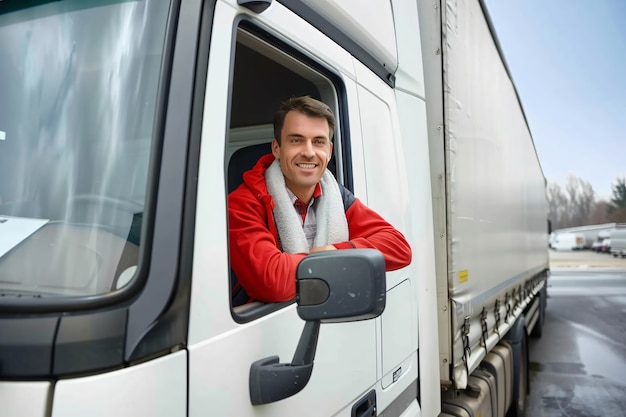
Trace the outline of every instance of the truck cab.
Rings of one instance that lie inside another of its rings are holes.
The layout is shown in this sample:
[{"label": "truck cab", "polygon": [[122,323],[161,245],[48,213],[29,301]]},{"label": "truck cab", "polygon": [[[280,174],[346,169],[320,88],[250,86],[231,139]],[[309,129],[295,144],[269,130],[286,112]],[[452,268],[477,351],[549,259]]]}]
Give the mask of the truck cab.
[{"label": "truck cab", "polygon": [[[428,201],[428,158],[423,102],[414,96],[415,118],[424,121],[415,133],[415,149],[404,150],[400,141],[392,75],[397,64],[396,39],[390,4],[375,5],[361,17],[372,20],[374,33],[362,33],[362,43],[337,30],[351,19],[337,2],[328,16],[302,2],[252,2],[231,0],[18,2],[13,0],[0,3],[0,35],[6,47],[0,67],[3,98],[0,108],[0,214],[2,235],[0,257],[0,397],[4,416],[145,415],[157,416],[234,415],[241,416],[286,415],[352,415],[352,410],[417,409],[417,293],[418,263],[385,276],[386,311],[374,319],[322,325],[314,356],[315,366],[305,389],[280,401],[251,398],[251,365],[274,355],[287,364],[297,350],[304,326],[295,302],[235,306],[231,299],[232,280],[228,254],[227,195],[260,155],[270,152],[273,114],[281,101],[294,95],[308,95],[328,103],[338,117],[332,167],[338,181],[404,233],[416,245],[427,246],[430,222],[416,228],[409,214],[411,199]],[[403,160],[411,154],[425,184],[411,192]],[[422,204],[424,218],[430,217],[430,204]]]},{"label": "truck cab", "polygon": [[[454,415],[465,406],[484,416],[523,415],[528,373],[526,337],[543,324],[548,270],[545,182],[519,98],[502,57],[483,1],[203,0],[0,0],[0,92],[0,401],[3,417],[137,416],[419,416]],[[377,251],[348,250],[304,257],[296,275],[297,298],[281,303],[238,303],[231,298],[235,281],[229,257],[228,195],[260,156],[271,151],[273,114],[282,100],[303,94],[321,100],[332,109],[337,121],[330,170],[338,182],[400,231],[413,249],[411,264],[386,274]],[[488,386],[476,392],[483,368],[494,369]]]}]

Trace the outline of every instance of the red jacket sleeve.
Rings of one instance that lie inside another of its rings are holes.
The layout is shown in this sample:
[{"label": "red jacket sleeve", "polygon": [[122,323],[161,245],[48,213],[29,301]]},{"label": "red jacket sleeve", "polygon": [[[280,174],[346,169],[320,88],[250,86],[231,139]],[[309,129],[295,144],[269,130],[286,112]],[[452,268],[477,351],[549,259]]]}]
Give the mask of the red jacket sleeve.
[{"label": "red jacket sleeve", "polygon": [[[377,213],[362,203],[359,199],[356,198],[346,213],[349,231],[351,246],[358,248],[372,248],[380,250],[384,256],[386,264],[386,270],[391,271],[399,269],[406,266],[411,262],[412,256],[412,252],[410,246],[403,235]],[[334,245],[339,249],[345,248],[344,244]]]},{"label": "red jacket sleeve", "polygon": [[230,258],[231,267],[236,275],[239,282],[251,298],[264,302],[277,302],[290,300],[295,297],[295,277],[297,265],[307,254],[290,254],[281,252],[276,237],[268,227],[268,215],[265,206],[246,188],[241,188],[228,195],[228,207]]}]

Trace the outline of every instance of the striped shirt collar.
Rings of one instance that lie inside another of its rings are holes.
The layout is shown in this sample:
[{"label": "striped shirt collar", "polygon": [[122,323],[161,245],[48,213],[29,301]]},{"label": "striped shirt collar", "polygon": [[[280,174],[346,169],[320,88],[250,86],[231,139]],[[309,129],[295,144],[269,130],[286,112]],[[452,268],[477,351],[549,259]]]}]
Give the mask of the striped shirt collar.
[{"label": "striped shirt collar", "polygon": [[290,189],[286,187],[287,192],[290,199],[296,210],[301,217],[304,225],[307,216],[308,210],[314,203],[316,199],[322,195],[322,191],[320,183],[317,183],[311,200],[308,205],[297,197]]},{"label": "striped shirt collar", "polygon": [[308,205],[297,197],[287,186],[286,188],[287,192],[291,200],[292,204],[296,205],[296,204],[304,206],[309,207],[313,204],[314,200],[322,195],[322,191],[320,183],[318,182],[315,187],[315,189],[311,200]]}]

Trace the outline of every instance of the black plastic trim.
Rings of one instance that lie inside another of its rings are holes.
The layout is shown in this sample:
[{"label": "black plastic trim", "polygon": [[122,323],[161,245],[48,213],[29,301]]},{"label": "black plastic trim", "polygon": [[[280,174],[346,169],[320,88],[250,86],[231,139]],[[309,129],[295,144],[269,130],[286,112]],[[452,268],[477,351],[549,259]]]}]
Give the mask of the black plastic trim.
[{"label": "black plastic trim", "polygon": [[251,403],[255,405],[267,404],[287,398],[303,390],[309,382],[313,369],[315,355],[319,338],[320,321],[310,321],[305,323],[291,363],[280,363],[278,356],[272,356],[253,362],[250,368],[249,377],[249,391]]},{"label": "black plastic trim", "polygon": [[376,394],[376,390],[372,389],[363,397],[357,402],[353,406],[351,410],[351,417],[358,417],[373,416],[377,415]]},{"label": "black plastic trim", "polygon": [[310,6],[311,0],[277,0],[282,4],[296,14],[320,30],[330,38],[349,52],[391,87],[395,87],[395,76],[387,67],[385,63],[381,62],[368,52],[355,41],[343,32],[341,28],[337,26],[316,11]]},{"label": "black plastic trim", "polygon": [[53,345],[59,319],[53,316],[47,317],[25,318],[0,318],[0,380],[22,377],[40,377],[50,375],[52,366]]},{"label": "black plastic trim", "polygon": [[[188,325],[193,235],[190,225],[195,221],[195,182],[189,186],[189,178],[197,175],[197,162],[194,164],[196,172],[189,172],[189,163],[199,156],[190,154],[190,146],[200,140],[200,128],[193,129],[196,138],[191,138],[194,99],[197,95],[196,76],[203,73],[197,66],[201,19],[208,9],[212,10],[216,1],[189,0],[182,2],[174,12],[177,17],[172,29],[176,34],[172,49],[171,73],[167,90],[163,91],[167,109],[164,122],[162,159],[160,168],[154,228],[154,236],[149,277],[140,296],[130,306],[124,360],[129,361],[138,361],[144,358],[165,353],[186,344]],[[191,190],[191,206],[186,198],[190,195]]]},{"label": "black plastic trim", "polygon": [[118,309],[104,312],[64,317],[60,322],[54,351],[53,374],[57,376],[72,374],[88,373],[123,366],[123,351],[127,313],[126,309]]},{"label": "black plastic trim", "polygon": [[260,405],[275,402],[287,398],[296,394],[306,387],[312,374],[314,364],[312,362],[307,364],[294,366],[289,364],[280,363],[279,356],[273,356],[252,362],[249,378],[249,384],[250,400],[252,405]]},{"label": "black plastic trim", "polygon": [[401,415],[410,405],[416,398],[419,398],[419,380],[414,381],[383,410],[379,415],[381,417],[388,417]]},{"label": "black plastic trim", "polygon": [[158,352],[186,346],[187,342],[191,293],[193,268],[193,257],[195,230],[197,194],[200,149],[206,85],[209,57],[209,51],[214,12],[216,0],[204,1],[200,15],[195,67],[189,131],[189,146],[187,154],[187,167],[185,183],[182,229],[178,275],[173,300],[169,308],[145,336],[133,356],[133,360],[151,356]]},{"label": "black plastic trim", "polygon": [[255,13],[261,13],[267,9],[271,4],[273,0],[238,0],[238,5],[239,5],[248,9]]},{"label": "black plastic trim", "polygon": [[342,185],[352,193],[354,192],[353,171],[352,165],[351,138],[349,124],[347,95],[341,83],[342,88],[337,90],[339,98],[339,110],[342,121],[340,128],[342,140],[342,163],[343,183]]},{"label": "black plastic trim", "polygon": [[246,309],[240,312],[232,312],[233,316],[238,323],[246,323],[257,319],[271,313],[279,310],[295,302],[295,298],[289,301],[274,303],[266,303]]}]

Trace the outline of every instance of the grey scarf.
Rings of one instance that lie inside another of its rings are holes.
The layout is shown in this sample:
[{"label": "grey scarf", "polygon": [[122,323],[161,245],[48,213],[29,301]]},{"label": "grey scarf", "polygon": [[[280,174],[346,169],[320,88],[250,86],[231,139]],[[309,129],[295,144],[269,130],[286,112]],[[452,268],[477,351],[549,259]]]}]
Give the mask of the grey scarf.
[{"label": "grey scarf", "polygon": [[[273,213],[283,251],[290,253],[309,253],[309,247],[302,226],[302,222],[293,205],[287,192],[283,174],[277,159],[265,170],[265,177],[268,190],[275,202]],[[320,181],[322,192],[316,207],[317,231],[314,241],[313,247],[317,247],[337,243],[349,241],[349,232],[341,195],[338,184],[330,171],[326,169]]]}]

